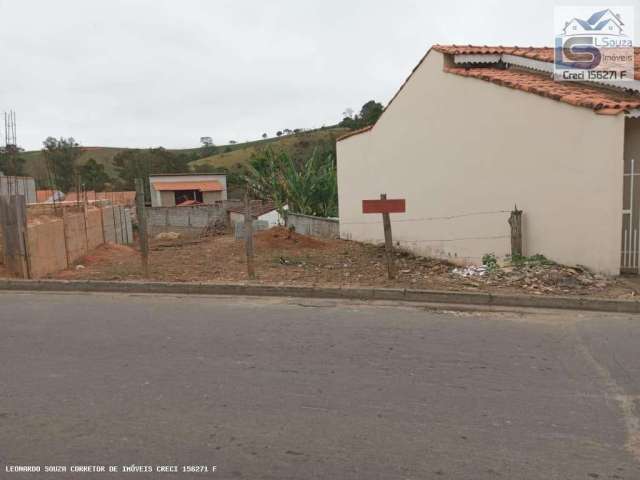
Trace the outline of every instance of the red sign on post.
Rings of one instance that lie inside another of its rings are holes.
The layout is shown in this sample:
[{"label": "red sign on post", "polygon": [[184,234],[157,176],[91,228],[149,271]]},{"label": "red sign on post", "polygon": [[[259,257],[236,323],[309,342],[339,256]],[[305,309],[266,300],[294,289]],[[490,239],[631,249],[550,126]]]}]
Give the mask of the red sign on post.
[{"label": "red sign on post", "polygon": [[364,214],[381,213],[406,213],[406,204],[405,199],[379,199],[374,200],[362,200],[362,209]]},{"label": "red sign on post", "polygon": [[405,199],[387,199],[385,194],[381,194],[379,200],[363,200],[362,205],[363,213],[368,214],[377,213],[382,214],[385,243],[385,249],[387,258],[388,276],[390,280],[395,278],[395,268],[393,255],[393,245],[391,228],[390,213],[404,213],[406,210]]}]

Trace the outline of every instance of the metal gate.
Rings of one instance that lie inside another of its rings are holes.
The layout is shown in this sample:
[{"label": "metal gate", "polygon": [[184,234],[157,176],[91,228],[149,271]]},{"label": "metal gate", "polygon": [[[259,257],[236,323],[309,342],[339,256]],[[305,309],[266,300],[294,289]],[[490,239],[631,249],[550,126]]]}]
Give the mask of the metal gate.
[{"label": "metal gate", "polygon": [[623,189],[622,234],[621,263],[621,271],[629,273],[639,273],[639,258],[640,244],[639,246],[640,210],[639,206],[640,196],[640,173],[634,159],[625,159]]}]

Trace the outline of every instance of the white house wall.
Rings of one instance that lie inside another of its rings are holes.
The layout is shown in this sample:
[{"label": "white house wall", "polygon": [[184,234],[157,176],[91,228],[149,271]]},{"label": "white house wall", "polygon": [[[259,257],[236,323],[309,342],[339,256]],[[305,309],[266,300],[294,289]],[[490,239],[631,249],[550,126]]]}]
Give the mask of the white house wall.
[{"label": "white house wall", "polygon": [[559,262],[584,265],[601,272],[615,274],[619,272],[620,254],[624,127],[624,116],[597,115],[593,111],[479,80],[443,72],[443,54],[432,51],[382,116],[372,130],[337,142],[338,180],[341,237],[381,243],[383,236],[381,216],[361,214],[361,201],[387,193],[389,198],[407,198],[406,214],[392,214],[394,240],[416,253],[447,258],[462,263],[479,263],[484,253],[493,253],[501,257],[510,254],[508,212],[516,205],[523,210],[524,254],[541,253]]}]

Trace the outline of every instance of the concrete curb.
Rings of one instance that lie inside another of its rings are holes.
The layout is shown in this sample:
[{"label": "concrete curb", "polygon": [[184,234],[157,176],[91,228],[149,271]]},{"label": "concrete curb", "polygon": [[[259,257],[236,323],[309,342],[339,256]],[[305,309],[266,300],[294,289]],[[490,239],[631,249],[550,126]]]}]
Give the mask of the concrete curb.
[{"label": "concrete curb", "polygon": [[438,291],[365,287],[357,288],[298,286],[283,286],[266,284],[232,283],[225,284],[124,281],[36,280],[4,279],[0,281],[0,291],[78,292],[137,293],[164,294],[233,295],[319,298],[366,300],[387,300],[423,303],[436,303],[491,306],[566,309],[626,313],[640,313],[640,301],[628,300],[602,299],[590,297],[540,296],[470,292]]}]

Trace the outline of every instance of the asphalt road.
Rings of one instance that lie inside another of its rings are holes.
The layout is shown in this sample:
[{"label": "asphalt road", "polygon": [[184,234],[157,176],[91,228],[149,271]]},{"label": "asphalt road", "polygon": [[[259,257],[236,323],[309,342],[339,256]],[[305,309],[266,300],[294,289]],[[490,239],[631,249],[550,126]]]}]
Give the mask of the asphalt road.
[{"label": "asphalt road", "polygon": [[[367,305],[354,302],[88,294],[30,294],[0,293],[0,479],[39,478],[400,479],[640,479],[640,320],[639,316],[541,311],[453,312],[398,305]],[[105,466],[216,465],[217,471],[207,473],[86,473],[10,473],[7,469],[28,465]]]}]

